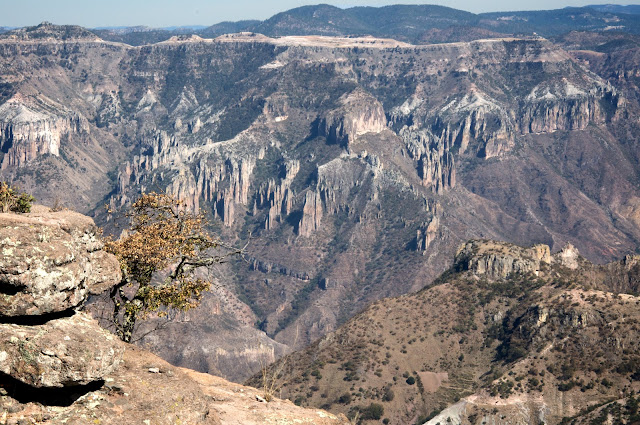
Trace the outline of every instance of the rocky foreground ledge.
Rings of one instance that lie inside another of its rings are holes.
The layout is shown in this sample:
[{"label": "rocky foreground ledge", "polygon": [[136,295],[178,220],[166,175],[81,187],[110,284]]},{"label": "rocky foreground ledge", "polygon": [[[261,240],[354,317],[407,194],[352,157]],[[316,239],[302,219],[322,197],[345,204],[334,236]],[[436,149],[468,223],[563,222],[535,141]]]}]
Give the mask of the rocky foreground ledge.
[{"label": "rocky foreground ledge", "polygon": [[0,214],[0,354],[0,424],[192,424],[347,424],[347,418],[318,410],[300,408],[287,400],[264,401],[260,390],[230,383],[220,378],[172,366],[149,352],[122,342],[100,327],[94,319],[80,311],[89,294],[98,294],[120,280],[120,271],[115,257],[103,251],[98,229],[90,218],[70,211],[53,212],[43,207],[36,207],[31,214]]}]

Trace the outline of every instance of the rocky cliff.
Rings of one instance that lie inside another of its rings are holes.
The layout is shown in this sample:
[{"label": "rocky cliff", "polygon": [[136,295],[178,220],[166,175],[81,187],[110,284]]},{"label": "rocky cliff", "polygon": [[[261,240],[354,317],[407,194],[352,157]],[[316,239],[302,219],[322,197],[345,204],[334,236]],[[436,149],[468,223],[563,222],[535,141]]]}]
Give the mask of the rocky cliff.
[{"label": "rocky cliff", "polygon": [[361,90],[357,90],[353,92],[343,95],[339,100],[341,105],[339,108],[329,111],[326,117],[320,120],[318,131],[319,134],[327,138],[328,142],[341,144],[348,148],[350,144],[355,143],[359,136],[368,133],[379,133],[387,128],[385,111],[379,101],[371,95]]},{"label": "rocky cliff", "polygon": [[110,256],[101,251],[103,245],[100,239],[100,232],[91,219],[80,214],[72,212],[58,214],[47,212],[33,212],[25,215],[11,214],[3,214],[1,218],[0,233],[2,240],[2,279],[3,297],[0,305],[3,317],[14,317],[16,321],[23,316],[45,315],[62,312],[76,308],[91,294],[99,294],[120,280],[119,264]]},{"label": "rocky cliff", "polygon": [[0,214],[0,249],[4,253],[0,265],[0,353],[0,421],[7,424],[30,423],[56,424],[117,423],[261,424],[273,422],[282,423],[347,424],[347,419],[318,410],[307,410],[296,407],[291,402],[264,398],[273,394],[230,383],[222,379],[169,365],[152,354],[123,343],[99,326],[95,320],[80,310],[88,294],[101,292],[121,279],[119,266],[115,257],[103,251],[96,227],[91,219],[71,211],[53,212],[38,205],[31,214]]},{"label": "rocky cliff", "polygon": [[530,273],[538,276],[542,268],[552,262],[549,247],[545,245],[537,245],[528,249],[523,249],[498,243],[494,244],[488,241],[472,241],[460,247],[454,261],[454,265],[461,270],[468,270],[479,276],[486,276],[490,279],[500,279],[516,274],[526,274]]},{"label": "rocky cliff", "polygon": [[5,169],[11,167],[24,167],[37,158],[48,154],[56,156],[60,155],[61,140],[76,137],[81,140],[89,130],[89,125],[86,118],[74,114],[61,105],[44,98],[25,98],[18,94],[0,106],[0,149],[4,154],[0,168]]},{"label": "rocky cliff", "polygon": [[98,238],[97,229],[91,219],[73,212],[53,213],[37,207],[38,212],[24,215],[0,214],[0,229],[3,234],[1,245],[3,255],[0,267],[2,279],[2,302],[0,308],[2,343],[0,347],[0,376],[3,393],[2,401],[4,414],[3,421],[7,421],[7,410],[17,412],[23,409],[15,406],[16,398],[41,396],[45,403],[58,399],[71,398],[73,394],[102,386],[105,377],[116,369],[121,361],[125,347],[87,315],[76,311],[91,292],[98,293],[120,280],[119,266],[115,258],[100,251],[102,245]]}]

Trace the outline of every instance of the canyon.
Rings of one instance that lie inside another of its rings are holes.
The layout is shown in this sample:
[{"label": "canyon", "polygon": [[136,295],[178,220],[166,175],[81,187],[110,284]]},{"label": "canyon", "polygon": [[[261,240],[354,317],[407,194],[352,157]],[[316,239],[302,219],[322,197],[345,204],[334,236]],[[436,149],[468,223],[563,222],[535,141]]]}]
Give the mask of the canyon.
[{"label": "canyon", "polygon": [[575,41],[505,35],[439,44],[417,44],[385,38],[305,35],[278,37],[245,32],[212,38],[186,35],[139,47],[103,39],[83,28],[45,24],[0,34],[0,177],[34,194],[41,203],[66,206],[91,215],[106,233],[117,234],[123,229],[126,206],[142,192],[164,191],[183,200],[191,211],[205,211],[223,240],[240,247],[248,243],[245,258],[218,266],[206,272],[215,284],[198,309],[186,312],[141,341],[172,363],[242,382],[264,364],[330,333],[375,300],[420,291],[450,266],[459,244],[475,238],[502,240],[523,245],[546,244],[553,254],[570,242],[591,262],[606,263],[636,252],[640,235],[638,175],[639,101],[634,50],[604,56]]}]

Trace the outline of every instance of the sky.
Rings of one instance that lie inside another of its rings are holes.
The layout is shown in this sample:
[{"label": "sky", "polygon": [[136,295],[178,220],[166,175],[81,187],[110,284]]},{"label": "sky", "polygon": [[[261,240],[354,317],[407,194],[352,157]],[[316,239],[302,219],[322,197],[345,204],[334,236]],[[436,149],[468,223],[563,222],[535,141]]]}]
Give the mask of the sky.
[{"label": "sky", "polygon": [[310,4],[328,3],[340,7],[365,6],[381,6],[389,4],[438,4],[477,13],[495,11],[554,9],[570,6],[582,6],[590,4],[640,4],[640,1],[592,0],[431,0],[426,1],[404,0],[391,1],[387,0],[320,0],[314,1],[296,0],[112,0],[0,0],[0,26],[18,27],[34,25],[47,21],[57,24],[75,24],[90,28],[110,26],[126,26],[143,25],[153,27],[160,27],[190,25],[210,25],[224,21],[234,21],[246,19],[258,19],[263,20],[277,13],[293,8]]}]

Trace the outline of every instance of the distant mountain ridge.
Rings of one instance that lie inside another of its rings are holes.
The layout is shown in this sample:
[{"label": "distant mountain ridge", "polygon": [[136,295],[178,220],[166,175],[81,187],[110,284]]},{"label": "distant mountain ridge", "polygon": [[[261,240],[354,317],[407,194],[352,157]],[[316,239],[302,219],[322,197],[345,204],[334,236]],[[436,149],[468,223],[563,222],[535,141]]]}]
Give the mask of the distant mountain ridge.
[{"label": "distant mountain ridge", "polygon": [[361,6],[344,9],[326,4],[299,7],[281,12],[264,21],[250,20],[217,23],[208,27],[191,26],[159,28],[136,27],[110,28],[97,28],[91,30],[105,40],[124,42],[133,45],[150,44],[166,40],[175,35],[194,34],[207,38],[214,38],[223,34],[247,31],[272,36],[302,35],[355,36],[368,35],[419,44],[461,41],[505,35],[531,35],[535,33],[545,37],[555,36],[573,31],[623,31],[640,35],[640,6],[597,5],[584,7],[571,7],[553,10],[502,12],[476,14],[448,7],[435,5],[392,5],[380,7]]},{"label": "distant mountain ridge", "polygon": [[312,34],[335,35],[369,35],[394,38],[404,41],[417,40],[424,31],[435,28],[444,29],[454,25],[461,25],[472,26],[477,25],[480,19],[478,15],[448,7],[431,5],[396,5],[380,7],[358,7],[343,9],[324,4],[316,6],[305,6],[287,11],[276,15],[252,29],[257,32],[272,36]]},{"label": "distant mountain ridge", "polygon": [[75,25],[55,25],[49,22],[42,22],[40,25],[10,30],[2,34],[2,38],[12,38],[20,40],[38,40],[50,38],[63,41],[67,41],[84,39],[99,40],[98,35],[91,31],[83,27]]},{"label": "distant mountain ridge", "polygon": [[633,14],[640,14],[640,5],[624,5],[607,4],[603,5],[593,5],[587,6],[602,12],[620,13]]}]

